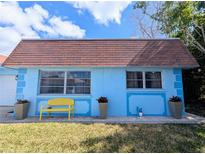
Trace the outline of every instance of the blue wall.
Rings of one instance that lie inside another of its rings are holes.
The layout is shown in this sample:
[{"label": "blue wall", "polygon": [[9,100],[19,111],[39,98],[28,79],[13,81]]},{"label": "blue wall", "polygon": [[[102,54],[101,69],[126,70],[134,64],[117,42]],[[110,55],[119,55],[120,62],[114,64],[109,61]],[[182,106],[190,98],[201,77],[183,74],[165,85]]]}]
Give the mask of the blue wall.
[{"label": "blue wall", "polygon": [[[83,116],[99,116],[98,104],[96,99],[101,96],[107,96],[109,101],[108,106],[108,116],[136,116],[136,107],[142,107],[145,115],[169,115],[168,100],[172,95],[177,95],[183,98],[183,92],[181,76],[181,69],[161,68],[120,68],[45,68],[41,68],[21,68],[18,72],[19,78],[17,86],[17,96],[22,98],[27,99],[31,102],[29,113],[30,116],[34,116],[39,114],[39,108],[40,104],[46,104],[48,99],[59,97],[67,97],[75,99],[76,105],[76,115]],[[38,95],[39,74],[39,70],[60,70],[73,71],[71,70],[80,71],[91,71],[91,95]],[[146,89],[126,89],[126,70],[147,71],[162,71],[162,89],[154,89],[150,90]]]},{"label": "blue wall", "polygon": [[15,69],[7,68],[0,66],[0,75],[17,75],[17,70]]}]

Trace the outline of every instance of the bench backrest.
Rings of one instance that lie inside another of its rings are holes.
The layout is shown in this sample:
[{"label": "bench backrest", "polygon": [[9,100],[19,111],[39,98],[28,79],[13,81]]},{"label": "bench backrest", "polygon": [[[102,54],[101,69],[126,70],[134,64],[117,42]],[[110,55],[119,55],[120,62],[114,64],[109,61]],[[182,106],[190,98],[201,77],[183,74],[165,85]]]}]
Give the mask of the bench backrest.
[{"label": "bench backrest", "polygon": [[48,105],[51,106],[73,106],[74,104],[74,100],[69,98],[58,98],[54,99],[48,100]]}]

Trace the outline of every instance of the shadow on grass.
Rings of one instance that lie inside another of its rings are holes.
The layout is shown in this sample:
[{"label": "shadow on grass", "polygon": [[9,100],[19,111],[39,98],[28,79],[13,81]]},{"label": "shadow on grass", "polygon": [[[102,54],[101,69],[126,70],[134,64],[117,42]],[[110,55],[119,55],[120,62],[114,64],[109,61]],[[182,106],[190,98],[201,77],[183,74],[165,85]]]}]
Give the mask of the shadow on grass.
[{"label": "shadow on grass", "polygon": [[170,125],[120,125],[120,130],[110,135],[92,138],[88,138],[80,143],[86,150],[87,148],[87,152],[205,152],[205,125]]}]

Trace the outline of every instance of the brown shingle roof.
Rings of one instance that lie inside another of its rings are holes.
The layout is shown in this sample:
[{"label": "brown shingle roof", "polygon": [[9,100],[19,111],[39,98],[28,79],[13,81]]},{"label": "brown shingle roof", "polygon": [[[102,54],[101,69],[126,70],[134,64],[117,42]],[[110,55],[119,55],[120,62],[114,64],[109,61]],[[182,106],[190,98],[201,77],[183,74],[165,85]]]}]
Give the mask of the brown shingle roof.
[{"label": "brown shingle roof", "polygon": [[2,64],[5,60],[7,57],[8,56],[0,55],[0,64]]},{"label": "brown shingle roof", "polygon": [[25,67],[32,66],[100,66],[116,67],[119,66],[131,66],[160,67],[197,67],[198,64],[192,55],[188,51],[183,44],[179,39],[153,39],[149,40],[145,39],[95,39],[91,40],[86,40],[22,40],[7,59],[3,65],[8,66],[21,66]]}]

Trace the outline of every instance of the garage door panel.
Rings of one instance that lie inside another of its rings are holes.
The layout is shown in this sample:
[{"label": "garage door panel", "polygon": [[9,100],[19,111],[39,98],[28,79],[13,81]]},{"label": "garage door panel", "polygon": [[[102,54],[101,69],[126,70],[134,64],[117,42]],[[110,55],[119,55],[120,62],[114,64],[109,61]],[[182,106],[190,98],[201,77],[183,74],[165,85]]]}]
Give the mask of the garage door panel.
[{"label": "garage door panel", "polygon": [[165,94],[163,93],[156,94],[156,93],[144,94],[142,93],[133,93],[128,95],[128,115],[137,115],[137,107],[142,108],[144,114],[147,115],[164,115],[166,111],[165,100]]},{"label": "garage door panel", "polygon": [[16,83],[15,76],[13,75],[8,75],[10,76],[5,75],[1,75],[3,76],[0,76],[0,105],[14,105],[14,104],[16,100]]}]

